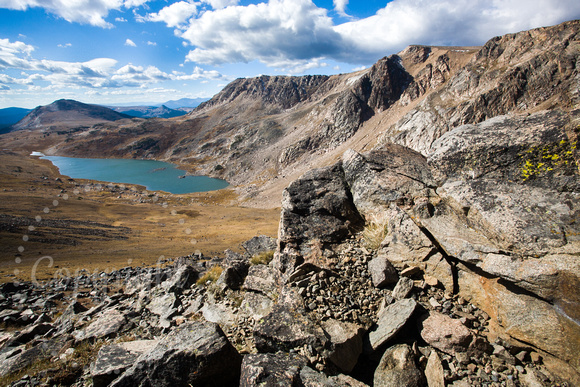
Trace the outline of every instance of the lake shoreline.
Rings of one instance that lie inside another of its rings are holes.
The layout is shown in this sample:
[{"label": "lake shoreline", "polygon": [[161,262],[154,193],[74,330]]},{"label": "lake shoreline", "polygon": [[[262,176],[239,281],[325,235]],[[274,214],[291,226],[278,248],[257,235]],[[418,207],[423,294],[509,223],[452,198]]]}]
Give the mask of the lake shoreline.
[{"label": "lake shoreline", "polygon": [[[230,188],[210,192],[186,194],[171,194],[160,191],[148,191],[142,186],[126,183],[124,191],[106,182],[83,179],[72,179],[62,174],[50,161],[11,151],[0,151],[0,173],[4,186],[0,193],[0,213],[7,215],[0,222],[0,234],[5,248],[0,254],[0,283],[17,279],[28,280],[33,266],[42,257],[49,256],[54,259],[53,267],[47,267],[47,259],[40,263],[40,278],[52,278],[57,271],[73,273],[78,269],[107,271],[128,266],[155,265],[160,257],[171,258],[188,255],[199,251],[208,256],[221,256],[226,249],[239,250],[242,242],[258,235],[277,236],[279,208],[260,210],[237,206],[237,194]],[[42,221],[36,224],[35,217],[41,217]],[[33,224],[34,231],[27,230]]]},{"label": "lake shoreline", "polygon": [[152,160],[108,158],[84,158],[61,156],[47,156],[40,152],[32,152],[30,157],[38,157],[43,160],[48,160],[54,164],[62,175],[75,179],[84,179],[119,185],[129,184],[142,186],[149,191],[162,191],[173,194],[183,194],[213,191],[230,187],[229,183],[224,180],[201,175],[193,175],[178,165],[164,161]]}]

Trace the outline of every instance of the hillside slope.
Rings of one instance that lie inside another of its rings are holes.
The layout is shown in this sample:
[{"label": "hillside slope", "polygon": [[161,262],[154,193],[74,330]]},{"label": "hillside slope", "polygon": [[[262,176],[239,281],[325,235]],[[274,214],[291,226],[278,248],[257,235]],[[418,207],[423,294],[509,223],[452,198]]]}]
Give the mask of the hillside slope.
[{"label": "hillside slope", "polygon": [[130,118],[130,116],[116,112],[103,106],[86,104],[72,100],[61,99],[45,106],[40,106],[34,109],[21,120],[12,126],[12,130],[32,129],[45,128],[53,125],[58,127],[84,125],[93,125],[100,122],[107,122]]}]

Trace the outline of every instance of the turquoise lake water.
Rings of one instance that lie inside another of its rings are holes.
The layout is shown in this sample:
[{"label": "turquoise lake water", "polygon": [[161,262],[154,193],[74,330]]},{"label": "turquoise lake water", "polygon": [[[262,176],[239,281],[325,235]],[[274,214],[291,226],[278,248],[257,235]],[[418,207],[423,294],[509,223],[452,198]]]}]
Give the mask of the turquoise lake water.
[{"label": "turquoise lake water", "polygon": [[187,176],[183,178],[178,177],[185,175],[185,171],[178,169],[176,165],[165,162],[150,160],[118,159],[103,159],[75,158],[55,156],[43,156],[40,158],[49,160],[58,168],[61,174],[72,178],[96,180],[120,184],[136,184],[144,186],[149,190],[155,191],[159,190],[175,194],[210,191],[225,188],[229,185],[226,181],[205,176]]}]

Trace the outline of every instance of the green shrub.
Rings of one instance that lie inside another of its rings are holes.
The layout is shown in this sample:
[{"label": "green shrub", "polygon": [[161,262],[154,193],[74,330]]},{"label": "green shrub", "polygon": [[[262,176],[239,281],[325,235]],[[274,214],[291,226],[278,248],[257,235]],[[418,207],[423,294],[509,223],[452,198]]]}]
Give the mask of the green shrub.
[{"label": "green shrub", "polygon": [[250,259],[250,263],[253,265],[264,264],[266,265],[270,263],[273,258],[274,254],[274,251],[265,251],[255,255]]}]

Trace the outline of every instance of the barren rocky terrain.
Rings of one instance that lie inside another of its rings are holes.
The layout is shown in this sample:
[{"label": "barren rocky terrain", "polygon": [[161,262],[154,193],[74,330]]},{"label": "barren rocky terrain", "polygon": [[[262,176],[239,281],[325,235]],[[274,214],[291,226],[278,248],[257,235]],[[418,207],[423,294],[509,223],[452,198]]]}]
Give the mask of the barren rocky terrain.
[{"label": "barren rocky terrain", "polygon": [[[280,206],[277,238],[262,236],[246,240],[243,249],[212,257],[203,250],[164,262],[164,266],[133,265],[108,272],[83,272],[39,282],[11,281],[1,287],[0,375],[6,385],[176,386],[271,385],[298,386],[580,386],[580,262],[579,75],[580,21],[492,38],[482,47],[412,47],[383,59],[367,70],[330,77],[263,77],[237,80],[186,116],[167,120],[123,120],[74,129],[24,127],[1,137],[7,147],[66,155],[121,157],[152,158],[176,161],[190,170],[226,179],[236,186],[229,199],[246,209]],[[97,223],[93,229],[111,238],[125,225]],[[32,216],[8,213],[6,223],[25,228]],[[69,223],[81,231],[89,226],[80,220]]]}]

